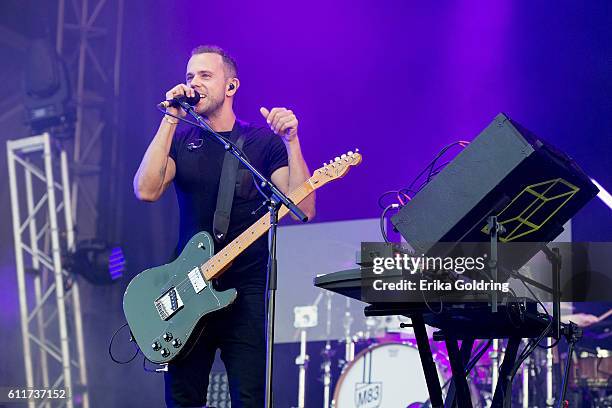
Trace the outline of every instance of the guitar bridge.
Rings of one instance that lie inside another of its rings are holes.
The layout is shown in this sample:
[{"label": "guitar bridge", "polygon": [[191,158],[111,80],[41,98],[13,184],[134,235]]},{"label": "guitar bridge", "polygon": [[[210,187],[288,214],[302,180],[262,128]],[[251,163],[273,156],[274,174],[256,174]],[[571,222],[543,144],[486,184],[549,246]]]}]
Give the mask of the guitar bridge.
[{"label": "guitar bridge", "polygon": [[162,320],[167,320],[175,314],[179,310],[183,307],[184,304],[176,288],[172,287],[154,302],[156,308]]}]

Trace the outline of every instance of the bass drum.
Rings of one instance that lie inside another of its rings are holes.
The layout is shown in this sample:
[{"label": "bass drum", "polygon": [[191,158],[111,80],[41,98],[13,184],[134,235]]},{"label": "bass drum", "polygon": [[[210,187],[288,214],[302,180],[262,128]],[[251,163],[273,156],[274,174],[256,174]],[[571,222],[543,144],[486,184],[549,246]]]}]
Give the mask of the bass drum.
[{"label": "bass drum", "polygon": [[[333,402],[333,408],[396,408],[419,407],[424,403],[429,403],[429,397],[418,349],[408,344],[398,343],[386,343],[371,346],[361,351],[352,362],[348,364],[338,380],[334,393]],[[441,386],[451,375],[447,362],[436,361],[436,366]],[[470,390],[475,407],[480,407],[474,387],[470,384]]]},{"label": "bass drum", "polygon": [[[348,365],[339,379],[334,392],[334,408],[403,408],[418,402],[426,402],[429,398],[418,350],[410,345],[398,343],[387,343],[369,347],[358,354],[352,362]],[[442,378],[439,367],[438,376]]]}]

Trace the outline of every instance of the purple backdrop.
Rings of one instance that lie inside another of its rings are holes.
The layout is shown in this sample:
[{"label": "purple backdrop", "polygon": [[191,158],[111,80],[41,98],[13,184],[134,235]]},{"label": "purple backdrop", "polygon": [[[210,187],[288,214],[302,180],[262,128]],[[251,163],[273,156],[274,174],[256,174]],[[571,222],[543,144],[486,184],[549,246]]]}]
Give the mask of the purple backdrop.
[{"label": "purple backdrop", "polygon": [[[573,2],[491,1],[421,2],[393,1],[377,2],[358,0],[291,2],[273,0],[266,2],[235,1],[215,2],[143,0],[127,1],[122,72],[123,116],[121,120],[125,171],[120,177],[125,204],[124,236],[132,273],[168,260],[177,237],[178,211],[172,190],[158,204],[139,203],[132,194],[132,177],[160,119],[154,107],[168,89],[182,80],[189,51],[201,42],[223,46],[237,58],[241,83],[236,109],[242,118],[260,122],[259,106],[288,106],[298,114],[304,154],[312,170],[333,157],[359,146],[365,162],[342,179],[319,190],[316,222],[379,216],[376,199],[383,191],[404,187],[443,145],[461,139],[472,139],[502,110],[537,134],[571,154],[591,176],[612,191],[612,3],[608,1]],[[609,236],[612,226],[609,210],[595,200],[579,217],[574,229],[586,239]],[[5,211],[1,265],[14,266],[9,214]],[[92,383],[105,381],[125,371],[112,365],[93,376]],[[121,393],[105,393],[106,398],[124,402],[133,389],[126,382]],[[8,188],[5,183],[0,194],[2,208],[8,208]],[[113,332],[105,327],[88,335],[105,339]],[[3,329],[16,331],[16,321],[3,316]],[[22,370],[21,354],[16,352],[11,367]],[[112,302],[115,320],[121,320],[120,303]],[[133,381],[151,386],[151,380],[134,377]],[[147,397],[159,402],[161,389]],[[5,156],[0,154],[3,174],[6,178]],[[137,364],[130,373],[141,373]],[[116,286],[118,300],[123,287]]]},{"label": "purple backdrop", "polygon": [[[200,43],[220,44],[237,58],[242,85],[237,98],[237,111],[244,119],[260,121],[258,106],[288,106],[298,113],[303,150],[312,169],[320,167],[323,161],[359,146],[365,161],[344,179],[319,191],[317,222],[379,216],[375,200],[380,192],[404,186],[441,146],[456,139],[471,139],[502,110],[540,135],[574,154],[589,173],[605,180],[610,164],[609,155],[600,157],[607,162],[590,161],[594,151],[612,152],[610,137],[610,57],[610,7],[607,2],[583,4],[566,3],[551,10],[550,4],[525,2],[459,2],[419,4],[398,1],[372,7],[372,2],[359,1],[311,2],[299,4],[281,2],[188,2],[148,2],[146,7],[132,3],[131,15],[143,14],[132,22],[123,72],[132,78],[125,92],[142,95],[132,127],[141,129],[129,138],[144,147],[157,124],[152,106],[163,96],[165,90],[183,79],[186,59],[191,48]],[[129,161],[130,172],[136,168],[137,160]]]}]

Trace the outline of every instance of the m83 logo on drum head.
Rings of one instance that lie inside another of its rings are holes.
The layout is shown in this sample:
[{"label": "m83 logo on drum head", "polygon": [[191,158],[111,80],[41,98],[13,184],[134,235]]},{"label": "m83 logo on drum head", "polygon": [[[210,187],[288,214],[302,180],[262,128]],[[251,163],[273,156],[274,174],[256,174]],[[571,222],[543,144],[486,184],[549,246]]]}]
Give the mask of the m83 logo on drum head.
[{"label": "m83 logo on drum head", "polygon": [[371,346],[359,353],[352,362],[347,365],[339,379],[335,389],[333,407],[338,408],[403,408],[415,403],[423,403],[429,398],[418,351],[415,347],[400,343],[387,343]]},{"label": "m83 logo on drum head", "polygon": [[379,408],[382,402],[382,382],[373,382],[369,383],[355,383],[355,407],[360,408]]},{"label": "m83 logo on drum head", "polygon": [[370,350],[363,355],[363,365],[362,369],[361,380],[355,383],[355,408],[379,408],[382,402],[382,387],[383,383],[380,381],[374,381],[374,379],[381,379],[372,371],[372,361],[373,353]]}]

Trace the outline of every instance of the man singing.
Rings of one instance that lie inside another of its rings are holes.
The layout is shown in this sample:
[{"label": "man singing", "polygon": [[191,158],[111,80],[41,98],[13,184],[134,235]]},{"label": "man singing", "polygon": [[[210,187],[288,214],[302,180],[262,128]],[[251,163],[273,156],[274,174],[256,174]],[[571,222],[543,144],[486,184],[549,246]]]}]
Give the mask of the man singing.
[{"label": "man singing", "polygon": [[[209,373],[218,348],[228,374],[232,407],[264,407],[265,369],[265,293],[268,252],[267,238],[263,236],[236,258],[231,266],[215,283],[218,289],[236,288],[239,296],[231,306],[210,315],[204,332],[193,349],[185,358],[169,364],[165,375],[166,391],[166,402],[169,407],[193,407],[205,405]],[[234,97],[240,86],[235,61],[222,49],[216,46],[199,46],[193,50],[187,65],[185,84],[178,84],[164,95],[169,100],[181,95],[194,96],[194,89],[202,96],[195,109],[207,122],[213,130],[234,141],[242,135],[245,155],[256,168],[287,194],[299,186],[311,176],[302,155],[298,133],[298,120],[293,112],[284,108],[259,109],[268,126],[259,127],[239,121],[233,110]],[[200,128],[190,127],[177,132],[178,120],[166,115],[147,149],[134,179],[134,192],[141,201],[157,201],[172,181],[175,186],[180,212],[178,254],[195,232],[206,231],[213,235],[213,222],[225,152],[222,146],[211,139]],[[239,166],[227,234],[221,243],[216,243],[216,253],[267,212],[248,170]],[[315,213],[315,199],[313,193],[298,205],[311,220]],[[183,110],[171,107],[166,112],[182,117],[186,114]]]}]

